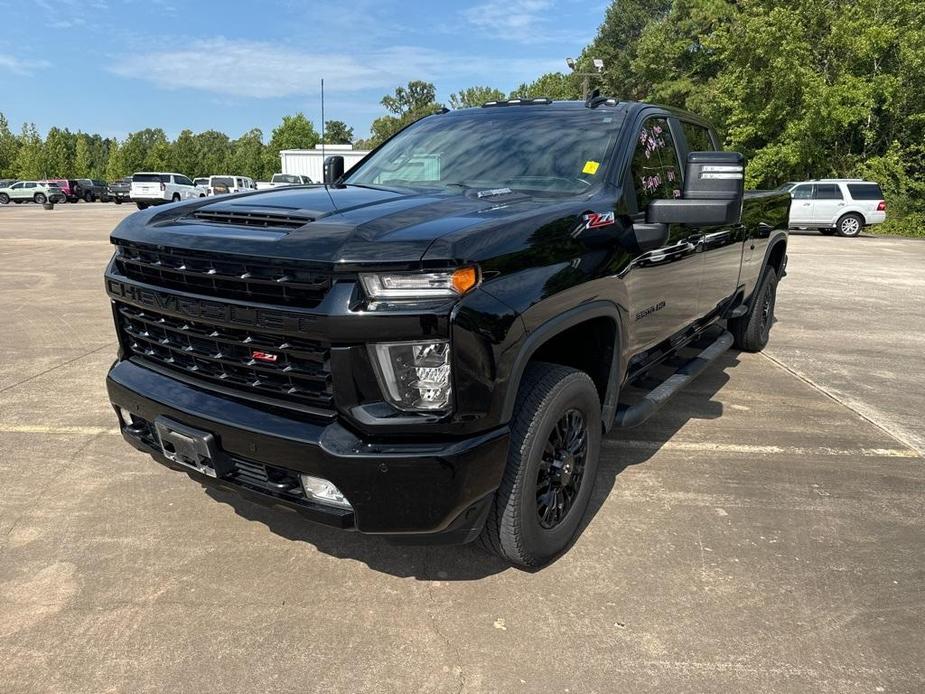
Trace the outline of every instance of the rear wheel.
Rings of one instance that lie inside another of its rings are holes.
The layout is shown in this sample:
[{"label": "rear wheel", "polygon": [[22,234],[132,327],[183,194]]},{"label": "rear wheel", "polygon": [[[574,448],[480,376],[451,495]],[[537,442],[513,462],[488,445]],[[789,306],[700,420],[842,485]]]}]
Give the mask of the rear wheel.
[{"label": "rear wheel", "polygon": [[4,193],[0,193],[0,204],[6,205],[10,202],[10,198],[8,194]]},{"label": "rear wheel", "polygon": [[826,235],[828,236],[833,235],[837,233],[837,229],[833,228],[819,228],[818,230],[822,235]]},{"label": "rear wheel", "polygon": [[837,232],[840,236],[847,237],[855,237],[860,234],[864,224],[864,220],[858,215],[854,213],[849,213],[840,218],[836,226]]},{"label": "rear wheel", "polygon": [[140,202],[136,202],[136,205],[139,210],[143,210],[147,209],[148,205],[147,203]]},{"label": "rear wheel", "polygon": [[33,197],[33,201],[37,204],[43,204],[47,202],[47,198],[45,194],[41,193],[36,193]]},{"label": "rear wheel", "polygon": [[181,199],[180,195],[178,193],[174,193],[172,197],[172,202],[179,202]]},{"label": "rear wheel", "polygon": [[92,192],[88,191],[84,194],[83,198],[85,202],[89,203],[93,202],[94,198]]},{"label": "rear wheel", "polygon": [[773,324],[778,280],[777,273],[773,267],[767,266],[755,290],[749,310],[744,316],[730,320],[728,326],[734,338],[734,343],[737,349],[749,352],[759,352],[767,345],[769,338],[769,332]]},{"label": "rear wheel", "polygon": [[116,205],[121,205],[122,203],[122,199],[118,197],[116,197],[115,196],[114,201]]},{"label": "rear wheel", "polygon": [[596,387],[587,374],[575,369],[547,363],[537,362],[528,366],[521,383],[511,427],[511,443],[505,473],[480,538],[480,545],[512,563],[528,567],[539,567],[552,560],[569,546],[585,515],[596,476],[602,431],[600,400]]}]

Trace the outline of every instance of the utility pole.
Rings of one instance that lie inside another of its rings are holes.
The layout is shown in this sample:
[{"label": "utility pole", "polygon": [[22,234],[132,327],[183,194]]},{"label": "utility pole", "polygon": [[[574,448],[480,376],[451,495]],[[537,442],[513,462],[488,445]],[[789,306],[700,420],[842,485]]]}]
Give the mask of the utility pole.
[{"label": "utility pole", "polygon": [[590,78],[595,77],[600,78],[604,67],[604,63],[602,59],[594,58],[592,62],[597,72],[578,72],[578,62],[572,58],[566,58],[566,62],[568,66],[572,71],[574,75],[582,77],[582,98],[587,99],[590,92]]}]

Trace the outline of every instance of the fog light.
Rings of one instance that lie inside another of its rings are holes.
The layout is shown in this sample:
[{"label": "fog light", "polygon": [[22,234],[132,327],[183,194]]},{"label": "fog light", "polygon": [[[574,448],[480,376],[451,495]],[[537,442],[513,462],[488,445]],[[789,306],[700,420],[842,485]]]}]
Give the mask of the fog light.
[{"label": "fog light", "polygon": [[301,475],[302,486],[307,498],[320,503],[347,509],[352,509],[351,505],[337,487],[332,483],[325,479],[308,475]]},{"label": "fog light", "polygon": [[402,410],[421,411],[438,411],[448,409],[451,395],[450,350],[448,341],[433,342],[384,343],[369,345],[377,367],[377,375],[384,394],[391,403]]},{"label": "fog light", "polygon": [[133,422],[132,414],[126,409],[122,407],[119,407],[119,412],[125,426],[132,426]]}]

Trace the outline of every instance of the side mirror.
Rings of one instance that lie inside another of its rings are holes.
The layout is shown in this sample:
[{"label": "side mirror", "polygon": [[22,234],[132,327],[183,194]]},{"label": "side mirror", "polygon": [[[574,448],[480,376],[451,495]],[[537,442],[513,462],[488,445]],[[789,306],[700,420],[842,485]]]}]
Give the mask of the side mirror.
[{"label": "side mirror", "polygon": [[742,154],[733,152],[692,152],[688,155],[683,193],[680,199],[667,199],[652,201],[647,210],[647,223],[684,224],[699,226],[740,224],[744,192],[744,158]]},{"label": "side mirror", "polygon": [[337,155],[333,155],[325,158],[323,168],[324,181],[325,185],[333,185],[344,175],[344,157]]}]

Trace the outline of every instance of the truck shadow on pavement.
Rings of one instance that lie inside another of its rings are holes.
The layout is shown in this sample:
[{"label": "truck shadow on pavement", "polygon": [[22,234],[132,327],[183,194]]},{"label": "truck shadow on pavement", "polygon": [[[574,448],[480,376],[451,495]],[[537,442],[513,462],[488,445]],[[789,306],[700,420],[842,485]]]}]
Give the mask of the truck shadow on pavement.
[{"label": "truck shadow on pavement", "polygon": [[[420,580],[464,581],[481,579],[513,568],[505,562],[481,550],[474,544],[463,546],[419,546],[394,544],[382,538],[343,531],[312,523],[294,513],[260,506],[238,496],[213,487],[204,487],[204,492],[215,500],[228,505],[242,518],[261,523],[274,533],[289,540],[311,544],[319,551],[334,557],[362,562],[372,570],[403,578],[410,577]],[[714,419],[722,415],[723,405],[713,397],[731,379],[726,370],[738,365],[738,352],[729,351],[644,425],[634,429],[613,431],[605,437],[595,487],[584,522],[572,545],[581,541],[581,535],[605,504],[622,472],[627,468],[647,462],[691,419]],[[633,445],[619,446],[620,440],[631,440]],[[555,562],[567,556],[572,549],[571,545]]]}]

